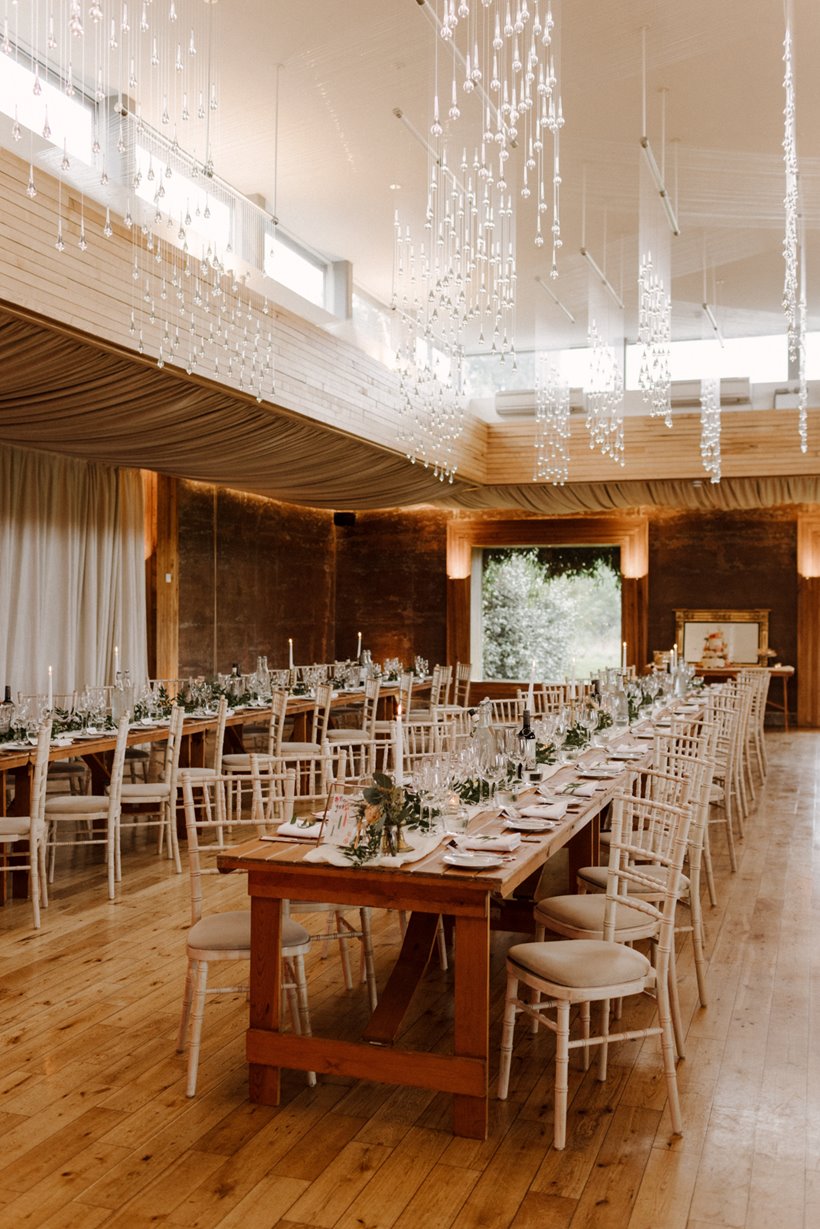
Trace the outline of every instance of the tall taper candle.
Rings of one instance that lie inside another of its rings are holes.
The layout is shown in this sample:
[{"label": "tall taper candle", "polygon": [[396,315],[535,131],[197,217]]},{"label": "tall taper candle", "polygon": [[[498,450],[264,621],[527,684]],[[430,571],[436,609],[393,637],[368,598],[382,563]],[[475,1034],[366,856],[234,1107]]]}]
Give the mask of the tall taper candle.
[{"label": "tall taper candle", "polygon": [[627,667],[627,642],[623,640],[622,645],[622,658],[621,665],[622,671],[626,671]]},{"label": "tall taper candle", "polygon": [[48,667],[48,694],[47,707],[50,712],[53,707],[53,670],[51,664]]},{"label": "tall taper candle", "polygon": [[120,666],[119,649],[116,644],[114,647],[114,672],[115,680],[120,671]]},{"label": "tall taper candle", "polygon": [[534,702],[534,686],[536,670],[536,662],[533,658],[531,669],[526,707],[528,712],[532,715]]},{"label": "tall taper candle", "polygon": [[289,654],[289,668],[292,669],[294,668],[293,648],[293,642],[292,638],[288,638]]},{"label": "tall taper candle", "polygon": [[401,704],[397,709],[393,730],[393,748],[395,767],[395,781],[396,785],[404,785],[404,780],[403,751],[404,751],[403,738],[403,728]]},{"label": "tall taper candle", "polygon": [[362,650],[362,634],[360,630],[358,633],[357,645],[356,658],[357,662],[360,659]]}]

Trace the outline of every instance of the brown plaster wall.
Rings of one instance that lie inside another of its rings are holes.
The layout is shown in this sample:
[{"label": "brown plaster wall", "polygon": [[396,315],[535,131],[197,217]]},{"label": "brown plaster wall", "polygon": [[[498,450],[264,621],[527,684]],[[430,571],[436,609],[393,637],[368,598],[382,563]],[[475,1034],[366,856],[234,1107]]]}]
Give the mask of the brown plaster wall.
[{"label": "brown plaster wall", "polygon": [[[795,665],[797,657],[797,584],[796,569],[797,517],[794,509],[768,509],[756,511],[715,513],[651,512],[649,539],[649,650],[670,647],[674,638],[676,608],[734,609],[761,608],[770,610],[769,641],[782,663]],[[796,706],[796,694],[790,697],[790,707]]]},{"label": "brown plaster wall", "polygon": [[335,593],[334,525],[331,512],[301,508],[229,490],[190,482],[179,482],[180,622],[179,645],[180,675],[227,671],[235,660],[244,671],[254,668],[258,654],[266,654],[272,667],[287,665],[287,638],[293,636],[296,663],[332,660]]},{"label": "brown plaster wall", "polygon": [[446,661],[446,527],[449,514],[432,508],[356,514],[353,524],[336,526],[336,655],[342,659],[355,653],[358,631],[362,631],[364,647],[370,649],[376,661],[397,655],[408,666],[419,653],[431,664]]}]

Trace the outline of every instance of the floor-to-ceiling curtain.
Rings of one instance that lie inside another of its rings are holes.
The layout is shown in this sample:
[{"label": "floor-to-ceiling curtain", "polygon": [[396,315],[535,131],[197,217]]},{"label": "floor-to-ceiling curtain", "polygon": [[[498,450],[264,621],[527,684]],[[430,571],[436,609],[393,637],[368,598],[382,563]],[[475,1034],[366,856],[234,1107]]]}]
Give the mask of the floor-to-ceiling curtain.
[{"label": "floor-to-ceiling curtain", "polygon": [[114,681],[114,646],[118,647],[121,670],[128,669],[136,683],[147,676],[143,508],[142,482],[139,471],[107,467],[51,454],[0,445],[0,684],[10,684],[13,696],[47,691],[49,664],[53,670],[53,692],[59,694]]}]

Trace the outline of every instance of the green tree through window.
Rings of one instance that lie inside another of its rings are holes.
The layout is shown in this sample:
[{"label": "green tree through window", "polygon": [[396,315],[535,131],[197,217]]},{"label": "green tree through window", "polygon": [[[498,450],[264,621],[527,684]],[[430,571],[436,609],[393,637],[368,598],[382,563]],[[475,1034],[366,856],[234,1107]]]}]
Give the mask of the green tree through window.
[{"label": "green tree through window", "polygon": [[579,678],[605,666],[616,666],[620,663],[621,589],[618,548],[607,547],[485,549],[483,553],[482,599],[483,637],[483,677],[490,679],[513,678],[528,679],[534,660],[538,679],[560,680],[574,671]]}]

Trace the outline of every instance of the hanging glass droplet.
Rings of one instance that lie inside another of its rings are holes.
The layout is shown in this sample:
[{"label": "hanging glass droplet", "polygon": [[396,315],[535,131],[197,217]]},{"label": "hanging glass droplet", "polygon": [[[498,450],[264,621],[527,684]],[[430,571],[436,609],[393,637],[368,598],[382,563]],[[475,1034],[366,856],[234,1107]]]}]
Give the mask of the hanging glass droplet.
[{"label": "hanging glass droplet", "polygon": [[63,153],[61,161],[61,169],[66,172],[70,167],[70,162],[68,158],[67,153],[66,141],[64,138],[64,144]]},{"label": "hanging glass droplet", "polygon": [[78,246],[81,252],[86,252],[88,245],[85,236],[84,226],[81,224],[78,242]]},{"label": "hanging glass droplet", "polygon": [[110,238],[113,233],[110,217],[110,208],[106,207],[105,223],[103,229],[103,234],[106,238]]},{"label": "hanging glass droplet", "polygon": [[40,96],[42,92],[42,86],[39,73],[39,63],[35,63],[35,68],[34,79],[32,89],[32,93],[36,96]]},{"label": "hanging glass droplet", "polygon": [[191,27],[189,41],[188,52],[190,56],[195,56],[197,53],[195,42],[194,30]]},{"label": "hanging glass droplet", "polygon": [[65,244],[63,240],[61,220],[58,220],[57,235],[55,247],[58,252],[63,252],[65,249]]},{"label": "hanging glass droplet", "polygon": [[48,107],[46,103],[44,115],[44,122],[42,131],[42,135],[45,140],[49,140],[52,133],[49,123],[48,114]]}]

